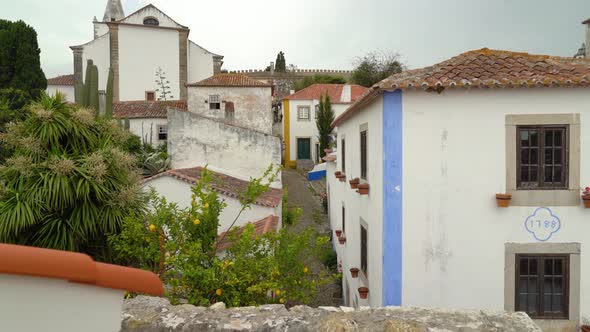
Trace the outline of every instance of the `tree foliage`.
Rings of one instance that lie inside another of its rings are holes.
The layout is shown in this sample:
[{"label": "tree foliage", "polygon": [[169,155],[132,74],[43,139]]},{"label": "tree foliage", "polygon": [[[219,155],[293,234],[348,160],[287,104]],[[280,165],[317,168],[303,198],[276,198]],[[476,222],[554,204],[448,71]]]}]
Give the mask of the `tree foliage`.
[{"label": "tree foliage", "polygon": [[277,57],[275,63],[275,71],[278,72],[285,72],[287,68],[286,63],[285,57],[283,52],[281,50],[277,55]]},{"label": "tree foliage", "polygon": [[30,98],[37,98],[47,86],[47,81],[40,65],[40,51],[37,40],[37,34],[35,30],[22,21],[13,22],[0,19],[0,89],[9,88],[18,89],[24,91]]},{"label": "tree foliage", "polygon": [[348,82],[342,77],[338,76],[326,75],[317,74],[315,75],[306,77],[302,80],[297,81],[293,86],[294,91],[298,91],[317,83],[324,84],[344,84]]},{"label": "tree foliage", "polygon": [[325,156],[324,149],[329,149],[330,145],[330,141],[332,132],[332,127],[331,125],[334,120],[335,116],[331,104],[330,97],[326,94],[325,96],[321,96],[319,106],[318,115],[316,119],[316,126],[318,130],[318,136],[320,147],[320,153],[321,157]]},{"label": "tree foliage", "polygon": [[67,104],[59,93],[52,97],[42,94],[40,100],[30,105],[30,115],[22,122],[10,125],[0,137],[2,145],[12,150],[13,154],[0,171],[0,242],[6,242],[66,250],[91,251],[90,247],[106,241],[105,234],[118,232],[125,217],[132,211],[143,207],[139,185],[139,178],[135,159],[124,151],[130,135],[114,121],[95,117],[94,111]]},{"label": "tree foliage", "polygon": [[[220,301],[232,306],[256,305],[267,303],[304,303],[314,296],[318,287],[330,280],[325,269],[313,274],[309,265],[313,257],[317,257],[329,247],[329,238],[319,236],[311,229],[296,233],[283,230],[277,233],[267,233],[262,236],[256,235],[252,224],[238,230],[234,228],[227,233],[232,245],[224,251],[224,255],[219,255],[217,235],[219,224],[219,215],[226,205],[216,192],[211,189],[211,183],[215,180],[205,168],[200,180],[192,189],[191,207],[181,209],[152,192],[148,212],[144,214],[134,214],[125,219],[123,230],[120,234],[111,236],[109,240],[122,264],[129,264],[158,273],[168,287],[166,295],[172,300],[187,299],[190,304],[207,305]],[[244,209],[267,189],[277,171],[269,168],[263,177],[251,180],[247,190],[239,196]]]},{"label": "tree foliage", "polygon": [[351,82],[362,86],[369,87],[392,75],[400,72],[406,68],[404,66],[400,61],[398,54],[390,53],[383,53],[371,52],[362,57],[357,58],[354,63],[355,67],[351,77]]}]

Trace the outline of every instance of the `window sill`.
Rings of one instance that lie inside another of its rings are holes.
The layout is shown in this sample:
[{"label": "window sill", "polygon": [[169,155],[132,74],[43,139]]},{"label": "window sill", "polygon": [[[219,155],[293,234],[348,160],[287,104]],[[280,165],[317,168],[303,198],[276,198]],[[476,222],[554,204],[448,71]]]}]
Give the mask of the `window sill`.
[{"label": "window sill", "polygon": [[513,190],[507,191],[507,193],[512,195],[510,206],[575,206],[580,205],[580,191],[577,189],[571,189],[567,190]]}]

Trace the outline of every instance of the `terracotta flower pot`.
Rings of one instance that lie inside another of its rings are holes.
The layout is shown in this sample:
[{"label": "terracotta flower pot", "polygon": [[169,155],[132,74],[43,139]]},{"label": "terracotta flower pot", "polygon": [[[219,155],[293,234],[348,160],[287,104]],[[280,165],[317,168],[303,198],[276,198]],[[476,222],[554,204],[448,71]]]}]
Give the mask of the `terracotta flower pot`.
[{"label": "terracotta flower pot", "polygon": [[359,182],[360,184],[360,179],[358,178],[354,178],[356,179],[349,180],[349,183],[352,189],[357,189]]},{"label": "terracotta flower pot", "polygon": [[509,206],[510,204],[511,198],[511,194],[502,194],[498,193],[497,195],[496,193],[496,198],[497,206],[500,207],[505,208]]},{"label": "terracotta flower pot", "polygon": [[358,290],[359,294],[361,298],[362,299],[366,299],[368,297],[369,289],[366,287],[359,287]]},{"label": "terracotta flower pot", "polygon": [[590,332],[590,325],[582,325],[581,327],[581,331],[584,332]]},{"label": "terracotta flower pot", "polygon": [[350,270],[352,278],[356,278],[358,277],[359,269],[357,268],[350,268]]},{"label": "terracotta flower pot", "polygon": [[343,173],[342,173],[336,177],[341,181],[339,182],[344,182],[346,179],[346,175]]},{"label": "terracotta flower pot", "polygon": [[368,195],[369,193],[369,184],[367,183],[360,183],[362,184],[358,184],[357,188],[357,192],[361,195]]},{"label": "terracotta flower pot", "polygon": [[346,237],[344,236],[340,236],[339,238],[339,242],[341,245],[345,244],[346,240]]},{"label": "terracotta flower pot", "polygon": [[336,230],[335,232],[337,237],[339,238],[341,236],[342,232],[342,230]]},{"label": "terracotta flower pot", "polygon": [[[582,195],[582,198],[584,205],[585,208],[590,208],[590,195]],[[589,327],[590,329],[590,324]],[[589,332],[590,332],[590,330],[588,331]]]},{"label": "terracotta flower pot", "polygon": [[341,173],[341,171],[335,171],[334,175],[335,175],[336,178],[338,178]]}]

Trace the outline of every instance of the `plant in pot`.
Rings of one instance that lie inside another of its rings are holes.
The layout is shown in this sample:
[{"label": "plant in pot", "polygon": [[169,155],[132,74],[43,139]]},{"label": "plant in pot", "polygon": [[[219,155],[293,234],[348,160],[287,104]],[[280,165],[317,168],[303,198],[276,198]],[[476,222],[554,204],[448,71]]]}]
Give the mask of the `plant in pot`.
[{"label": "plant in pot", "polygon": [[352,189],[357,189],[358,186],[360,182],[360,180],[358,177],[350,180],[349,179],[349,183]]},{"label": "plant in pot", "polygon": [[346,180],[346,175],[343,173],[341,173],[338,177],[338,178],[340,181],[341,182],[345,182]]},{"label": "plant in pot", "polygon": [[358,184],[357,188],[357,192],[361,195],[368,195],[369,193],[369,184],[367,183],[360,183],[362,184]]},{"label": "plant in pot", "polygon": [[363,299],[367,299],[369,291],[370,290],[366,287],[359,287],[358,290],[359,294],[362,300]]},{"label": "plant in pot", "polygon": [[350,270],[352,278],[357,278],[358,276],[359,270],[360,269],[352,267],[354,268],[350,268]]},{"label": "plant in pot", "polygon": [[341,173],[341,171],[335,171],[335,173],[334,173],[336,178],[338,178]]},{"label": "plant in pot", "polygon": [[500,207],[505,208],[509,206],[510,204],[511,198],[511,194],[504,194],[498,193],[496,194],[496,198],[497,206]]},{"label": "plant in pot", "polygon": [[339,242],[341,245],[345,244],[346,240],[346,237],[343,235],[339,237]]},{"label": "plant in pot", "polygon": [[584,204],[585,208],[590,208],[590,187],[586,187],[583,191],[581,196]]},{"label": "plant in pot", "polygon": [[341,235],[342,234],[342,230],[335,230],[336,236],[339,238]]}]

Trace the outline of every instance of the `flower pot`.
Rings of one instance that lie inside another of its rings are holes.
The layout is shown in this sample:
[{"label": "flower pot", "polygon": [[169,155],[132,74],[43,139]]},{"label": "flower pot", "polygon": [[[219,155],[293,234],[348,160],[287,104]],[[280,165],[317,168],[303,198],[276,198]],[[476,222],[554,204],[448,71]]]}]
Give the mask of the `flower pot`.
[{"label": "flower pot", "polygon": [[369,291],[370,290],[366,287],[359,287],[358,290],[359,294],[362,300],[363,299],[367,299]]},{"label": "flower pot", "polygon": [[357,268],[350,268],[350,270],[352,278],[356,278],[358,277],[359,269]]},{"label": "flower pot", "polygon": [[500,193],[496,194],[496,198],[497,206],[500,207],[505,208],[509,206],[511,199],[511,194],[498,194]]},{"label": "flower pot", "polygon": [[341,171],[335,171],[335,173],[334,173],[336,178],[338,178],[341,173]]},{"label": "flower pot", "polygon": [[360,179],[358,178],[354,178],[356,179],[349,180],[349,183],[352,189],[357,189],[359,182],[360,184]]},{"label": "flower pot", "polygon": [[368,195],[369,193],[369,184],[367,183],[361,183],[363,184],[358,184],[357,188],[357,192],[361,195]]},{"label": "flower pot", "polygon": [[339,180],[340,182],[344,182],[346,179],[346,175],[343,173],[340,174],[336,176]]},{"label": "flower pot", "polygon": [[339,238],[341,236],[342,232],[342,230],[336,230],[335,232],[337,237]]},{"label": "flower pot", "polygon": [[344,236],[340,236],[339,238],[339,242],[341,245],[345,244],[346,240],[346,237]]},{"label": "flower pot", "polygon": [[584,332],[590,332],[590,325],[582,325],[581,327],[581,331]]},{"label": "flower pot", "polygon": [[[584,205],[585,208],[590,208],[590,195],[582,195],[582,198]],[[589,327],[590,329],[590,324]],[[590,330],[588,331],[590,332]]]}]

